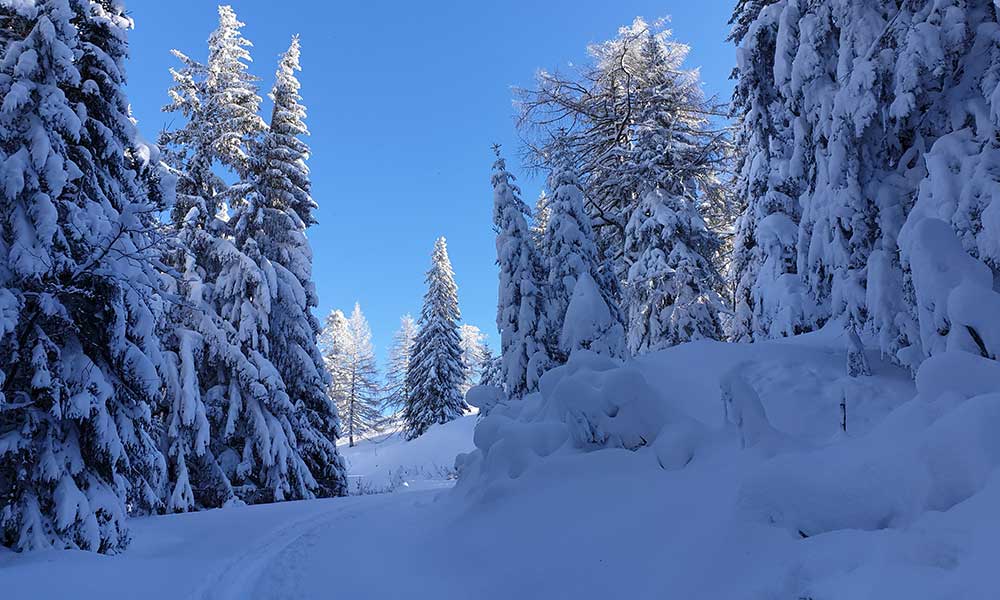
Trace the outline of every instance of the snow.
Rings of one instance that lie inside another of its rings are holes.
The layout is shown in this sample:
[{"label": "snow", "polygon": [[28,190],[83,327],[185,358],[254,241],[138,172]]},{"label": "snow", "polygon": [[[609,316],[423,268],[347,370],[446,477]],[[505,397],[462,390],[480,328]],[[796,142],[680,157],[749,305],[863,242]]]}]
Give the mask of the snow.
[{"label": "snow", "polygon": [[[147,598],[305,598],[325,596],[463,598],[854,598],[990,598],[998,585],[994,564],[1000,546],[1000,521],[994,517],[1000,497],[1000,408],[995,362],[964,353],[944,352],[923,363],[915,386],[905,370],[868,351],[872,376],[848,377],[843,331],[833,325],[818,332],[785,340],[750,344],[689,343],[626,363],[581,351],[542,379],[540,392],[495,406],[488,417],[466,416],[432,428],[412,442],[393,432],[340,449],[347,464],[352,491],[393,493],[238,507],[132,520],[133,543],[125,554],[111,557],[76,551],[0,553],[0,586],[13,597],[128,598],[140,584]],[[840,428],[840,403],[847,397],[847,432]],[[459,484],[450,490],[458,453]]]},{"label": "snow", "polygon": [[373,436],[350,447],[343,443],[338,447],[348,467],[349,493],[353,495],[378,493],[428,485],[437,482],[453,479],[455,475],[455,458],[458,454],[472,450],[473,431],[478,419],[477,415],[467,415],[441,425],[434,425],[423,435],[411,441],[406,441],[403,432],[397,430]]}]

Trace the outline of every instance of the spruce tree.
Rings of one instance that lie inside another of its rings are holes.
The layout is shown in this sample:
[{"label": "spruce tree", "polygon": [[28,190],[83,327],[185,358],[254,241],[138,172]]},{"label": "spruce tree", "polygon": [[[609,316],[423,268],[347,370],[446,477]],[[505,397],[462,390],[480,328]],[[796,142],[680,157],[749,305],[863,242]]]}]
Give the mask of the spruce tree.
[{"label": "spruce tree", "polygon": [[648,34],[640,48],[644,61],[653,67],[646,83],[637,95],[636,124],[627,173],[633,179],[640,201],[631,211],[625,231],[624,251],[627,270],[623,307],[627,314],[628,351],[635,355],[698,339],[722,339],[723,333],[719,314],[726,311],[716,290],[723,286],[713,260],[720,246],[718,238],[707,226],[700,210],[702,198],[720,187],[714,165],[722,161],[722,146],[705,136],[708,126],[704,115],[690,112],[685,107],[698,105],[700,90],[677,80],[686,76],[668,68],[667,48],[654,36]]},{"label": "spruce tree", "polygon": [[[174,341],[180,372],[189,372],[187,398],[202,398],[211,428],[209,452],[202,470],[210,485],[201,506],[229,501],[227,483],[218,476],[221,471],[242,501],[257,502],[312,497],[319,487],[299,449],[300,416],[273,361],[270,341],[272,305],[287,296],[278,296],[277,275],[288,272],[270,261],[262,250],[273,251],[270,240],[263,239],[264,250],[247,232],[244,218],[262,204],[252,161],[264,123],[256,114],[260,100],[252,78],[247,72],[249,42],[240,35],[240,24],[229,7],[220,7],[220,27],[210,36],[209,59],[204,66],[175,51],[185,66],[174,72],[175,86],[171,91],[172,103],[165,109],[181,113],[187,121],[180,129],[165,133],[162,138],[169,150],[167,158],[178,177],[178,197],[171,218],[180,243],[172,260],[182,275],[177,287],[187,303],[178,309],[179,332],[192,331],[202,346],[183,352],[181,336]],[[244,181],[229,187],[216,171],[226,167]],[[228,201],[238,208],[232,219],[220,210]],[[192,438],[189,433],[172,436],[171,442]],[[331,486],[340,490],[336,474]]]},{"label": "spruce tree", "polygon": [[497,326],[500,335],[501,349],[499,364],[498,384],[510,398],[519,398],[535,390],[542,372],[550,365],[545,345],[546,327],[543,283],[544,277],[537,246],[527,225],[528,208],[522,200],[514,176],[507,171],[505,161],[500,155],[499,146],[495,146],[496,159],[491,179],[494,195],[494,207],[493,214],[499,275]]},{"label": "spruce tree", "polygon": [[560,150],[553,169],[548,180],[548,186],[551,193],[549,221],[544,244],[547,249],[544,266],[547,276],[545,308],[546,322],[553,324],[553,330],[549,338],[549,355],[559,363],[566,362],[572,349],[563,343],[563,331],[567,324],[567,311],[574,294],[575,285],[585,273],[597,290],[601,300],[607,307],[610,321],[618,325],[608,327],[607,354],[618,357],[624,353],[622,318],[615,297],[615,280],[611,275],[603,271],[589,217],[584,208],[584,194],[571,162],[564,151]]},{"label": "spruce tree", "polygon": [[295,410],[294,426],[299,451],[319,484],[318,494],[325,497],[343,494],[346,484],[343,462],[336,449],[338,417],[334,403],[327,395],[328,382],[317,340],[322,327],[311,311],[319,304],[312,276],[312,250],[306,234],[307,227],[316,222],[313,213],[317,206],[311,195],[311,184],[306,163],[310,150],[302,139],[308,132],[296,74],[299,69],[300,48],[298,37],[294,37],[288,50],[281,58],[270,97],[274,104],[270,125],[259,143],[252,143],[250,193],[246,200],[235,208],[233,219],[237,244],[241,246],[252,242],[258,246],[267,264],[274,274],[268,333],[268,356],[278,371]]},{"label": "spruce tree", "polygon": [[0,366],[3,415],[0,425],[0,513],[0,544],[22,551],[54,547],[117,553],[127,545],[126,502],[142,512],[157,507],[164,463],[151,434],[150,413],[160,388],[156,277],[150,268],[149,213],[153,210],[139,181],[141,168],[134,154],[138,147],[122,86],[126,20],[118,9],[99,3],[46,0],[35,3],[7,4],[9,37],[0,66],[0,144],[5,175],[0,204]]},{"label": "spruce tree", "polygon": [[461,317],[458,305],[457,288],[447,251],[446,240],[442,237],[436,241],[432,259],[432,265],[426,276],[427,289],[419,322],[419,330],[414,342],[411,366],[409,374],[411,397],[404,411],[406,437],[411,440],[423,434],[432,425],[445,423],[463,415],[468,408],[459,392],[464,376],[458,324]]}]

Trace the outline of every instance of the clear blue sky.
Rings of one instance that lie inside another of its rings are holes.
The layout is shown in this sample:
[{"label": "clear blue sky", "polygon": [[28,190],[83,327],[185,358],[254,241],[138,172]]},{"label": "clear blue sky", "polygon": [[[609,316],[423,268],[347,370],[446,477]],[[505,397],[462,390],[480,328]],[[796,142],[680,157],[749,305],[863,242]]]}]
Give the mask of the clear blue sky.
[{"label": "clear blue sky", "polygon": [[[729,96],[734,51],[725,40],[732,0],[512,0],[503,2],[346,0],[231,0],[254,47],[254,73],[262,78],[262,96],[270,86],[277,59],[295,32],[301,35],[303,50],[301,79],[311,132],[313,191],[320,207],[319,224],[309,232],[315,254],[314,269],[323,315],[335,307],[349,311],[358,300],[372,325],[377,350],[382,357],[403,313],[418,315],[435,237],[447,236],[464,319],[488,332],[491,346],[497,346],[495,326],[496,280],[494,239],[491,228],[490,144],[500,142],[521,184],[525,200],[533,205],[542,181],[520,175],[510,87],[529,84],[537,68],[553,68],[584,60],[586,44],[608,39],[637,15],[651,20],[670,15],[675,39],[693,46],[688,65],[700,67],[707,92]],[[171,82],[168,68],[176,65],[171,47],[204,60],[206,39],[217,23],[216,3],[209,0],[127,0],[127,5],[136,22],[128,70],[130,99],[144,135],[152,140],[171,117],[160,112]]]}]

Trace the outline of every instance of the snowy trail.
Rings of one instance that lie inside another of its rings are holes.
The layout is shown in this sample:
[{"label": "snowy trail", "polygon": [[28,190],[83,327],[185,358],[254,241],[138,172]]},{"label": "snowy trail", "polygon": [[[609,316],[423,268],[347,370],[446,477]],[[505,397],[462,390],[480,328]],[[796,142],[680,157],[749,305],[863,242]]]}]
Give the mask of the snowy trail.
[{"label": "snowy trail", "polygon": [[[341,499],[337,501],[326,501],[323,510],[293,520],[286,525],[260,539],[254,541],[253,545],[227,561],[204,579],[196,592],[190,596],[191,600],[244,600],[248,598],[298,598],[315,597],[304,588],[318,576],[308,573],[315,570],[317,574],[329,573],[345,544],[351,545],[351,540],[373,535],[373,520],[365,517],[399,515],[398,506],[409,507],[415,503],[414,497],[428,496],[434,491],[420,491],[400,494]],[[324,541],[331,547],[329,552],[318,551]]]}]

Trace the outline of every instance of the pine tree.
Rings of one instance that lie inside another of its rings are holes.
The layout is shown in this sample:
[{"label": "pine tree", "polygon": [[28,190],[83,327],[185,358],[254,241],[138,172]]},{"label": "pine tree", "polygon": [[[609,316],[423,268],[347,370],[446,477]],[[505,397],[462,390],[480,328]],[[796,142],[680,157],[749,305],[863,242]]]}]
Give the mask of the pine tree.
[{"label": "pine tree", "polygon": [[495,146],[496,159],[491,180],[494,194],[494,208],[493,213],[499,276],[497,323],[501,345],[498,386],[511,398],[519,398],[537,389],[538,379],[550,363],[545,347],[546,325],[544,318],[543,272],[538,249],[527,224],[528,208],[520,198],[520,191],[514,182],[514,176],[507,171],[505,161],[500,155],[499,146]]},{"label": "pine tree", "polygon": [[545,258],[545,270],[548,276],[545,301],[546,321],[558,327],[549,340],[549,355],[561,363],[567,360],[572,349],[561,342],[565,336],[561,333],[567,325],[567,311],[574,294],[574,286],[586,274],[596,287],[601,300],[607,307],[610,320],[619,325],[608,327],[609,342],[606,350],[611,356],[620,357],[625,350],[620,345],[623,333],[622,320],[615,298],[613,277],[602,271],[590,219],[584,208],[584,193],[568,158],[555,158],[556,166],[551,173],[547,183],[551,193],[549,221],[545,239],[547,254]]},{"label": "pine tree", "polygon": [[325,337],[330,342],[327,346],[326,363],[330,374],[332,394],[343,422],[342,426],[352,448],[355,444],[355,439],[380,429],[384,421],[380,408],[380,387],[378,381],[378,372],[371,339],[371,330],[359,304],[356,304],[350,318],[346,318],[336,310],[328,321],[328,330]]},{"label": "pine tree", "polygon": [[0,205],[0,366],[3,415],[0,425],[0,503],[0,544],[22,550],[58,547],[117,553],[127,545],[126,501],[142,512],[156,507],[164,466],[151,434],[150,412],[160,388],[156,276],[149,267],[151,245],[148,215],[153,209],[145,195],[134,153],[138,147],[122,85],[127,21],[119,8],[99,3],[46,0],[35,3],[6,4],[9,36],[0,66],[0,145],[5,176]]},{"label": "pine tree", "polygon": [[411,396],[408,377],[412,360],[413,346],[417,331],[416,323],[411,315],[407,314],[400,318],[400,327],[395,334],[389,353],[382,409],[392,419],[398,418],[408,403]]},{"label": "pine tree", "polygon": [[448,254],[445,237],[441,237],[436,241],[432,259],[432,265],[426,276],[427,289],[419,322],[419,329],[413,345],[413,354],[409,376],[411,397],[404,412],[406,437],[411,440],[423,434],[432,424],[442,424],[461,416],[466,412],[467,407],[459,392],[464,376],[458,324],[461,317],[458,306],[457,287]]},{"label": "pine tree", "polygon": [[312,250],[306,235],[307,226],[316,222],[313,213],[317,206],[311,195],[309,173],[306,163],[310,149],[300,138],[309,134],[304,121],[306,111],[300,100],[298,77],[300,51],[299,41],[296,36],[280,61],[270,98],[275,102],[270,125],[261,142],[252,145],[250,194],[245,204],[239,204],[233,212],[234,232],[238,244],[256,243],[274,274],[268,343],[269,355],[283,381],[295,410],[295,418],[292,422],[300,453],[319,484],[318,494],[325,497],[343,494],[346,484],[343,462],[337,451],[338,415],[334,404],[327,394],[326,374],[317,341],[321,326],[311,311],[319,304],[312,276]]}]

